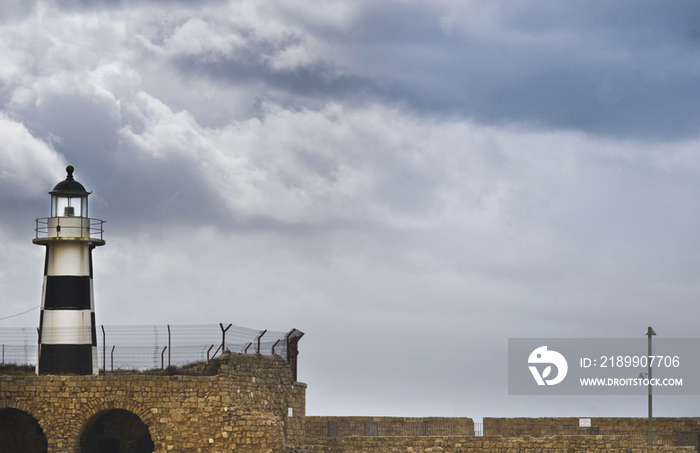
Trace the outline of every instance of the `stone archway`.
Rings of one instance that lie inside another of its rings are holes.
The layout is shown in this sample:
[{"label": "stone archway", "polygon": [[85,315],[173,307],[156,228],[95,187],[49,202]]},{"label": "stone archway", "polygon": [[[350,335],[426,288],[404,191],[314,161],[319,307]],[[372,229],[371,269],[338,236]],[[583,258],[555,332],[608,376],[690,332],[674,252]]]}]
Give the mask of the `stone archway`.
[{"label": "stone archway", "polygon": [[28,413],[18,409],[12,408],[2,408],[0,411],[0,452],[7,453],[46,453],[48,450],[48,442],[43,430],[36,419]]},{"label": "stone archway", "polygon": [[122,409],[110,409],[101,412],[92,417],[85,426],[80,438],[80,453],[152,453],[155,447],[147,425],[135,413]]}]

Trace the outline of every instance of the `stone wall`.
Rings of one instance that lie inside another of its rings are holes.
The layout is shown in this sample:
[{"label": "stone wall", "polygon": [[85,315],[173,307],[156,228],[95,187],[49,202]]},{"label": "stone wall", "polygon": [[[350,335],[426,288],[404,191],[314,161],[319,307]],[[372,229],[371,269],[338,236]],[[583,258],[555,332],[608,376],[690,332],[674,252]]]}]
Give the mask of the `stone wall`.
[{"label": "stone wall", "polygon": [[505,438],[498,436],[485,437],[350,437],[319,440],[307,440],[304,446],[287,447],[286,453],[429,453],[600,453],[690,453],[696,450],[692,447],[656,447],[648,448],[642,439],[628,436],[558,436],[543,438]]},{"label": "stone wall", "polygon": [[94,376],[32,376],[26,377],[0,376],[0,410],[7,408],[19,409],[35,418],[48,440],[48,453],[80,453],[80,438],[96,416],[112,409],[123,409],[137,415],[146,425],[157,452],[239,452],[277,452],[286,444],[297,444],[303,436],[303,420],[305,413],[305,384],[294,382],[287,362],[277,356],[226,353],[222,356],[220,372],[217,376],[158,376],[136,375]]},{"label": "stone wall", "polygon": [[[279,356],[274,356],[255,354],[227,354],[226,358],[221,361],[220,376],[225,376],[231,380],[229,386],[232,396],[234,392],[248,401],[245,406],[271,412],[284,422],[284,429],[286,442],[292,444],[300,442],[304,436],[304,426],[306,395],[307,384],[292,380],[292,372],[287,362]],[[252,395],[249,400],[247,394]]]},{"label": "stone wall", "polygon": [[472,418],[442,417],[426,417],[422,418],[408,417],[374,417],[352,416],[310,416],[305,419],[304,426],[306,438],[315,438],[361,436],[465,436],[474,435],[474,424]]},{"label": "stone wall", "polygon": [[[508,436],[568,434],[586,434],[592,431],[587,428],[579,428],[579,418],[573,417],[541,418],[496,418],[484,417],[483,422],[483,435],[499,435]],[[580,417],[584,418],[590,418],[592,428],[597,428],[600,434],[630,434],[634,433],[645,434],[647,429],[647,418],[603,417]],[[653,417],[653,430],[659,433],[700,432],[700,417]]]}]

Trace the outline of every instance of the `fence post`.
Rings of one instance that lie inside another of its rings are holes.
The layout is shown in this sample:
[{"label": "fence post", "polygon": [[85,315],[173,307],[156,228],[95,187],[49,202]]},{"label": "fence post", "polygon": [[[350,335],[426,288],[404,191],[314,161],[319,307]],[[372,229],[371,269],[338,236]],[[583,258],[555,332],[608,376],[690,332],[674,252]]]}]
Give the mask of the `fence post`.
[{"label": "fence post", "polygon": [[287,353],[287,360],[293,373],[293,377],[294,381],[297,381],[297,367],[298,345],[298,341],[303,337],[304,333],[294,328],[288,332],[285,336]]},{"label": "fence post", "polygon": [[223,325],[224,324],[220,323],[220,327],[222,332],[222,348],[221,346],[222,353],[222,355],[225,350],[225,334],[228,329],[233,325],[231,324],[230,324],[224,329]]},{"label": "fence post", "polygon": [[207,363],[210,359],[209,354],[211,349],[212,349],[214,345],[213,346],[213,343],[207,351]]},{"label": "fence post", "polygon": [[161,370],[165,369],[164,368],[164,353],[167,348],[167,346],[165,346],[162,351],[161,354]]},{"label": "fence post", "polygon": [[272,355],[275,355],[275,348],[277,345],[281,340],[282,339],[278,339],[273,345],[271,351]]},{"label": "fence post", "polygon": [[105,332],[104,325],[101,325],[101,329],[103,333],[103,375],[106,375],[106,337]]},{"label": "fence post", "polygon": [[37,354],[35,371],[38,376],[39,374],[39,366],[41,354],[41,339],[42,333],[40,328],[37,328]]},{"label": "fence post", "polygon": [[262,336],[268,331],[266,330],[265,330],[261,333],[260,333],[257,339],[257,353],[260,354],[260,345]]},{"label": "fence post", "polygon": [[113,354],[114,352],[115,346],[114,344],[111,350],[111,369],[112,373],[114,371],[113,364]]},{"label": "fence post", "polygon": [[170,325],[167,325],[168,333],[168,362],[170,368],[171,366],[171,336]]}]

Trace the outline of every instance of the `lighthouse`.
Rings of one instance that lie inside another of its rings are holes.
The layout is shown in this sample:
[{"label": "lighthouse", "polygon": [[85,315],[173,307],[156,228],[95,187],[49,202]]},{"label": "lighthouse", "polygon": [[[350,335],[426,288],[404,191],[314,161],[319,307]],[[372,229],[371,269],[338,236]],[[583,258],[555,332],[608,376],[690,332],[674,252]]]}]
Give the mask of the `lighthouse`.
[{"label": "lighthouse", "polygon": [[88,197],[90,193],[73,176],[74,168],[68,165],[66,179],[58,183],[51,192],[50,217],[36,219],[36,236],[32,243],[46,247],[41,308],[39,324],[39,339],[37,365],[37,374],[73,373],[80,375],[98,374],[97,345],[93,290],[93,273],[92,252],[94,248],[105,244],[103,237],[103,220],[88,218]]}]

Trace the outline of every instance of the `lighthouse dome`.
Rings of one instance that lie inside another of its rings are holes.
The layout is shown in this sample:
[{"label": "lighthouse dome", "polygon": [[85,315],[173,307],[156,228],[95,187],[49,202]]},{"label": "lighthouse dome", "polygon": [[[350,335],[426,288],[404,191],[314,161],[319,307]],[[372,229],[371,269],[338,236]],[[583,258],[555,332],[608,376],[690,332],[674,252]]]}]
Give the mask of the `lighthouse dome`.
[{"label": "lighthouse dome", "polygon": [[69,165],[66,169],[67,173],[66,179],[58,183],[50,193],[51,195],[58,194],[72,194],[79,195],[88,194],[83,185],[77,181],[74,180],[73,175],[74,167]]}]

